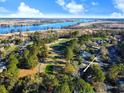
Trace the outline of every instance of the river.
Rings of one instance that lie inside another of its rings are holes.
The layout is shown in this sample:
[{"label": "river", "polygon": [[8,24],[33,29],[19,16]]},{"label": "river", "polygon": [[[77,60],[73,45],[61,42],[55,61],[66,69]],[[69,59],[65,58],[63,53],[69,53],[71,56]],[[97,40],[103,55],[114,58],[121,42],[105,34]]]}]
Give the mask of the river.
[{"label": "river", "polygon": [[29,31],[36,31],[43,30],[52,29],[50,28],[54,29],[58,29],[70,26],[74,26],[80,23],[84,23],[94,21],[92,20],[87,19],[83,19],[81,20],[77,20],[70,22],[60,22],[56,23],[58,22],[54,23],[50,23],[37,25],[25,26],[13,26],[1,27],[0,25],[0,34],[4,34],[16,32],[20,31],[24,32]]}]

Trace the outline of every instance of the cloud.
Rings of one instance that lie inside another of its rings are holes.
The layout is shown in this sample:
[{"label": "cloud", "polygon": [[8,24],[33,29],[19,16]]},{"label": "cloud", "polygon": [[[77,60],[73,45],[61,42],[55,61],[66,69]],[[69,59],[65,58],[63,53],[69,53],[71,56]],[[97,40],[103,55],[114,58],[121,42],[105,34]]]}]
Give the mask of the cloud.
[{"label": "cloud", "polygon": [[111,17],[116,18],[123,18],[124,16],[124,14],[123,13],[113,12],[111,15]]},{"label": "cloud", "polygon": [[5,2],[7,0],[0,0],[0,2]]},{"label": "cloud", "polygon": [[61,6],[64,6],[65,5],[65,1],[63,0],[58,0],[55,2]]},{"label": "cloud", "polygon": [[39,9],[32,8],[24,3],[25,2],[21,2],[18,8],[17,12],[9,15],[11,17],[43,17],[44,16],[43,13],[38,10]]},{"label": "cloud", "polygon": [[3,7],[0,7],[0,14],[5,14],[10,13],[10,11]]},{"label": "cloud", "polygon": [[70,13],[74,14],[78,14],[83,12],[84,10],[84,6],[80,4],[77,4],[77,3],[73,1],[69,3],[64,7],[66,7],[66,11],[67,9]]},{"label": "cloud", "polygon": [[82,4],[78,4],[73,0],[70,1],[72,2],[67,3],[63,0],[58,0],[55,2],[59,5],[65,10],[72,14],[77,14],[75,15],[80,14],[82,13],[83,15],[84,10],[84,6]]},{"label": "cloud", "polygon": [[114,0],[115,8],[119,9],[120,11],[124,13],[124,0]]},{"label": "cloud", "polygon": [[90,3],[94,6],[99,5],[97,4],[99,3],[95,2]]},{"label": "cloud", "polygon": [[110,15],[113,17],[122,17],[120,18],[124,17],[124,0],[113,0],[114,2],[114,7],[120,11],[121,12],[114,12]]}]

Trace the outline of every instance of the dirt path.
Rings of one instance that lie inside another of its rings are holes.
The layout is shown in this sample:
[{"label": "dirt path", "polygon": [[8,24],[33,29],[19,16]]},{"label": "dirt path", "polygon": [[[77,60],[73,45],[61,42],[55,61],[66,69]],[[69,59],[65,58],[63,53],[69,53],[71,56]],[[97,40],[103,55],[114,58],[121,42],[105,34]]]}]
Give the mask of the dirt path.
[{"label": "dirt path", "polygon": [[39,63],[35,68],[26,70],[27,69],[20,69],[19,74],[19,78],[27,76],[34,75],[37,73],[45,72],[44,71],[47,64]]}]

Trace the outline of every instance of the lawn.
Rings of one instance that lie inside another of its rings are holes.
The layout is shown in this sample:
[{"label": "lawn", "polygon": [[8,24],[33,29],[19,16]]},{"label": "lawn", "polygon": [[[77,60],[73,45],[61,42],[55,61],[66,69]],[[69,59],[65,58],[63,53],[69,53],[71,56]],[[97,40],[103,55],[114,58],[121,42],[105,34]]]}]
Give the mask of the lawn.
[{"label": "lawn", "polygon": [[108,40],[108,38],[106,37],[96,37],[92,39],[96,40]]}]

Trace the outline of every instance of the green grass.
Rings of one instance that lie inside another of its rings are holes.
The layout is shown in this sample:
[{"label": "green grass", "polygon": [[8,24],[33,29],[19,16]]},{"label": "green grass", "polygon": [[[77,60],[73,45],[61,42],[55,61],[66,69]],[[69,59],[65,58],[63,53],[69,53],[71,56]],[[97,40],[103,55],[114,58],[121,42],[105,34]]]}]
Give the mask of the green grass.
[{"label": "green grass", "polygon": [[49,73],[47,74],[53,73],[53,66],[55,66],[50,64],[48,65],[47,65],[45,69],[45,73]]},{"label": "green grass", "polygon": [[59,44],[67,42],[71,40],[72,39],[59,39],[57,43],[52,44],[51,47],[58,46],[59,46]]},{"label": "green grass", "polygon": [[97,37],[92,39],[96,40],[108,40],[108,38],[106,37]]}]

